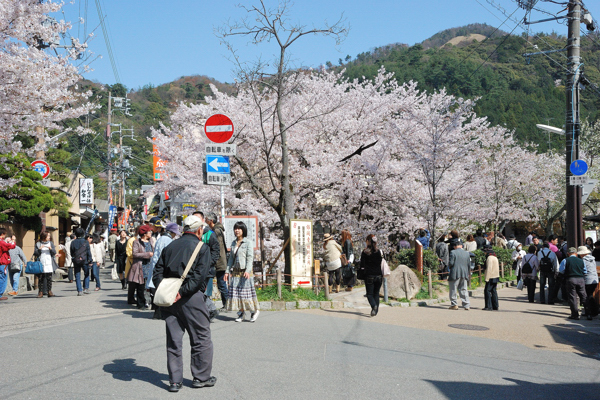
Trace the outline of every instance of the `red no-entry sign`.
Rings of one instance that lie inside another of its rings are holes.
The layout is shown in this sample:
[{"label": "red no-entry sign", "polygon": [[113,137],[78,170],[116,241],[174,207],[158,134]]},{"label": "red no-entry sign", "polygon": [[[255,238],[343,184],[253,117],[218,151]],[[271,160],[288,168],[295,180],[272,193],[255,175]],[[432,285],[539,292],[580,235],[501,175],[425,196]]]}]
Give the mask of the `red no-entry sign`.
[{"label": "red no-entry sign", "polygon": [[205,133],[209,140],[215,143],[224,143],[231,139],[234,131],[234,127],[232,122],[230,118],[225,115],[221,114],[215,114],[208,118],[206,122],[204,127]]},{"label": "red no-entry sign", "polygon": [[50,167],[46,161],[42,160],[36,160],[31,163],[31,165],[35,171],[39,172],[43,179],[45,179],[49,176],[50,172]]}]

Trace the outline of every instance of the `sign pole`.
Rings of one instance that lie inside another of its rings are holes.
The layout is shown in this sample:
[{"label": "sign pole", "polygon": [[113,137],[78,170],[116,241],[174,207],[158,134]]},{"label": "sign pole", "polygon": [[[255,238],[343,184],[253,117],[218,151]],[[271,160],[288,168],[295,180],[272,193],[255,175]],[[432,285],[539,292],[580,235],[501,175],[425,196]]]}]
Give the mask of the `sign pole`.
[{"label": "sign pole", "polygon": [[580,131],[579,90],[579,80],[581,72],[580,41],[580,26],[581,6],[579,1],[570,0],[568,6],[568,44],[567,49],[569,70],[566,88],[566,136],[566,229],[567,242],[569,247],[577,247],[583,244],[583,238],[581,200],[581,191],[580,186],[570,185],[570,176],[574,175],[571,169],[571,165],[574,161],[579,160],[579,135]]},{"label": "sign pole", "polygon": [[224,195],[224,186],[220,186],[220,190],[221,208],[221,220],[224,221],[225,215]]}]

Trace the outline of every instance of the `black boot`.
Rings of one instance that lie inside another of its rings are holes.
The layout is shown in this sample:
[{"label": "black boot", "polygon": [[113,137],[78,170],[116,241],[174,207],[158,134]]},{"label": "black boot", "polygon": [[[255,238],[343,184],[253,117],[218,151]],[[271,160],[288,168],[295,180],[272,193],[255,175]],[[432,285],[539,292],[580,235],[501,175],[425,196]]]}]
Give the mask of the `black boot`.
[{"label": "black boot", "polygon": [[127,290],[127,286],[126,281],[125,279],[121,279],[122,286],[122,290]]}]

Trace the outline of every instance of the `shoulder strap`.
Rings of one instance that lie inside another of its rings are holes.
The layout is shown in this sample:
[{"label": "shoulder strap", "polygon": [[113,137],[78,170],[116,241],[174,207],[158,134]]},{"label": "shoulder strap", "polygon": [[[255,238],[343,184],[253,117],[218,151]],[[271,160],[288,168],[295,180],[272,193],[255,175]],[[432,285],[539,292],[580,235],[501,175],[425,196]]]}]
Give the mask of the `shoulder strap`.
[{"label": "shoulder strap", "polygon": [[183,274],[181,277],[181,280],[184,280],[186,277],[198,254],[200,250],[203,245],[203,241],[199,241],[198,245],[196,247],[193,252],[191,257],[188,262]]}]

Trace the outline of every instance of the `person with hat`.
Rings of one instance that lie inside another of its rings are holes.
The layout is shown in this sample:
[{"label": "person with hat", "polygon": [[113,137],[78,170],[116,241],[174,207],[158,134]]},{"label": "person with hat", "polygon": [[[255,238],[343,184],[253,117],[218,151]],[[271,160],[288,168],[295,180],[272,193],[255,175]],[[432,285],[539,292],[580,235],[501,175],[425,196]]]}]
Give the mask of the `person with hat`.
[{"label": "person with hat", "polygon": [[[587,272],[583,260],[578,257],[578,249],[573,247],[568,249],[568,257],[562,260],[559,269],[559,274],[561,274],[566,282],[568,296],[568,300],[571,311],[571,315],[567,318],[576,320],[580,320],[578,305],[579,305],[578,296],[581,302],[585,305],[587,297],[585,290],[585,282],[584,277]],[[586,309],[585,315],[588,314]]]},{"label": "person with hat", "polygon": [[500,276],[499,269],[499,261],[491,245],[489,245],[484,247],[484,251],[486,255],[485,268],[485,282],[486,282],[484,291],[485,295],[485,303],[484,310],[488,310],[490,311],[499,309],[499,305],[497,291],[497,285]]},{"label": "person with hat", "polygon": [[342,264],[341,261],[342,247],[334,240],[333,236],[328,233],[324,234],[323,248],[325,251],[323,258],[329,273],[329,280],[328,285],[332,288],[335,280],[335,292],[339,293],[341,281]]},{"label": "person with hat", "polygon": [[515,235],[513,234],[512,233],[509,237],[509,239],[506,244],[506,248],[509,249],[516,249],[516,248],[519,243],[516,239]]},{"label": "person with hat", "polygon": [[591,252],[587,245],[578,247],[578,256],[583,260],[586,270],[584,278],[585,290],[587,298],[587,302],[584,314],[588,320],[592,320],[593,317],[598,315],[598,306],[593,296],[594,293],[598,284],[598,277],[595,257],[591,253]]},{"label": "person with hat", "polygon": [[129,292],[136,292],[137,300],[137,309],[143,309],[146,307],[145,296],[145,286],[144,269],[149,264],[153,254],[154,248],[151,242],[152,228],[148,225],[141,225],[138,229],[138,233],[139,239],[134,241],[132,245],[132,264],[127,277],[129,288]]},{"label": "person with hat", "polygon": [[153,217],[149,220],[149,224],[151,227],[152,231],[151,242],[154,247],[156,245],[156,241],[162,236],[162,232],[166,225],[164,223],[159,217]]},{"label": "person with hat", "polygon": [[183,387],[183,335],[186,330],[190,338],[191,356],[191,371],[193,379],[192,388],[213,387],[218,379],[211,375],[213,356],[213,346],[211,335],[208,309],[206,303],[205,284],[211,261],[209,247],[201,243],[201,238],[204,232],[204,224],[200,218],[193,216],[188,216],[184,221],[183,235],[164,248],[154,268],[152,279],[154,286],[158,288],[163,278],[181,278],[196,248],[200,246],[199,252],[179,290],[175,301],[170,307],[160,307],[166,326],[167,342],[167,363],[170,385],[168,391],[177,392]]},{"label": "person with hat", "polygon": [[[165,234],[160,237],[156,242],[151,260],[144,269],[145,288],[150,294],[150,298],[153,299],[156,289],[152,281],[153,271],[156,264],[162,252],[174,239],[180,235],[179,226],[175,223],[167,223],[165,230]],[[156,306],[152,302],[151,308],[155,311],[153,319],[161,319],[161,313],[160,308]]]}]

